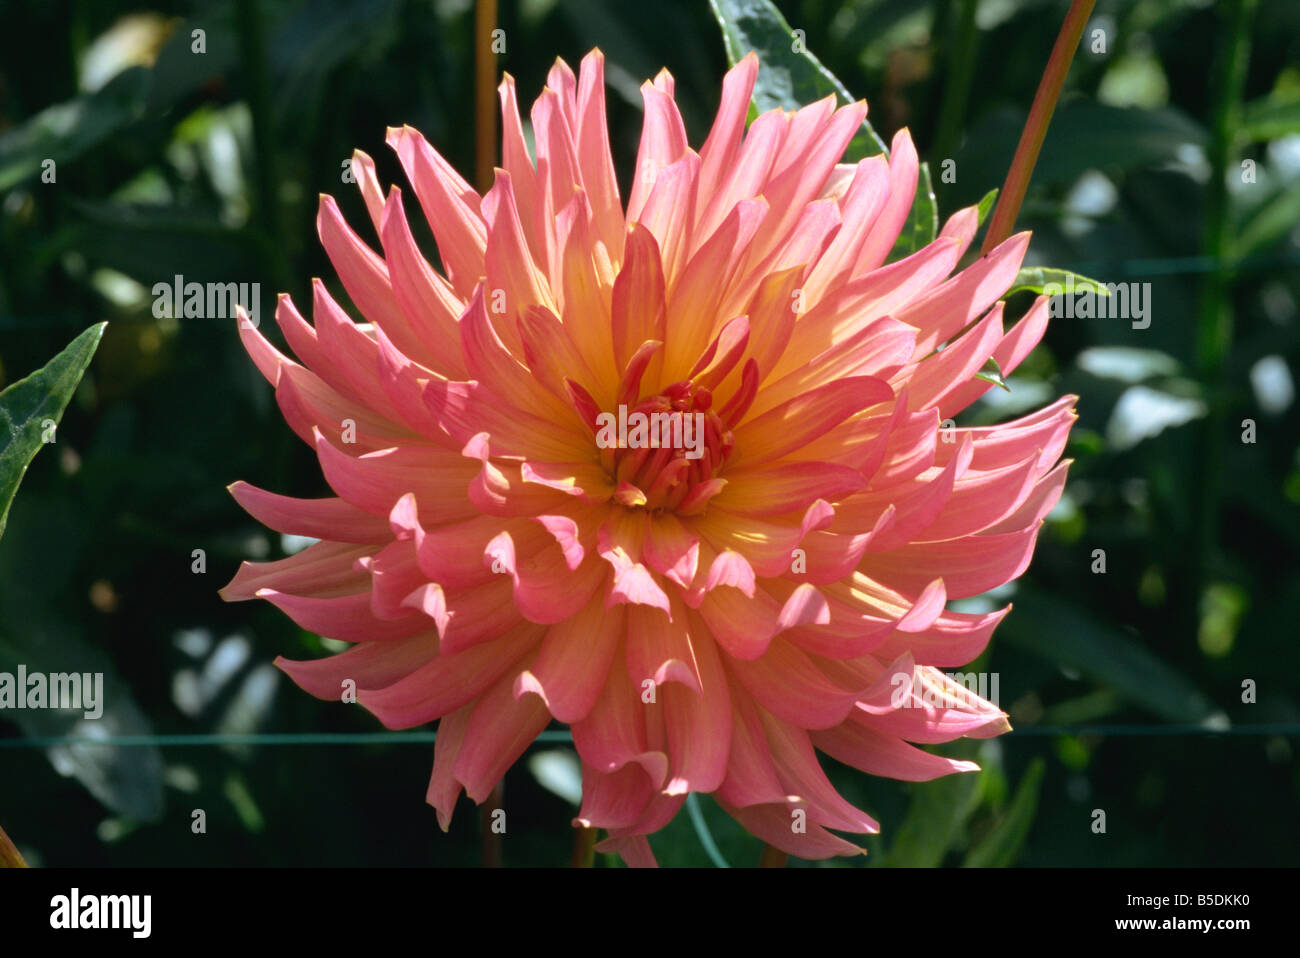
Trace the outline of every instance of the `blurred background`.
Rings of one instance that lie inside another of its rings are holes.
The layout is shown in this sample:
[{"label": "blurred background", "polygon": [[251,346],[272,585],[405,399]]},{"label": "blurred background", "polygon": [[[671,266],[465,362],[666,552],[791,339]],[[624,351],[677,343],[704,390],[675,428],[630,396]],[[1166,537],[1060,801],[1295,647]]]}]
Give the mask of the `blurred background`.
[{"label": "blurred background", "polygon": [[[358,191],[341,175],[354,147],[375,156],[383,182],[403,182],[384,128],[411,123],[469,178],[474,178],[472,0],[137,2],[133,0],[2,0],[0,41],[0,388],[38,368],[92,322],[110,325],[52,445],[31,464],[0,544],[0,670],[104,671],[107,711],[97,723],[55,711],[0,712],[0,822],[32,865],[475,865],[498,853],[508,865],[561,865],[569,859],[578,767],[563,740],[537,744],[506,778],[507,836],[485,850],[477,810],[464,800],[447,836],[423,800],[433,753],[427,735],[347,739],[383,730],[364,710],[310,699],[269,664],[275,656],[314,658],[326,646],[265,603],[222,604],[216,593],[244,558],[277,558],[305,544],[266,531],[239,510],[224,488],[238,478],[293,496],[327,494],[312,453],[291,434],[227,320],[155,318],[151,288],[162,281],[259,283],[264,332],[281,289],[303,302],[316,275],[342,295],[314,234],[317,193],[330,193],[369,239]],[[1035,230],[1030,260],[1105,281],[1150,284],[1147,328],[1120,318],[1057,318],[1031,359],[962,420],[994,423],[1071,392],[1080,395],[1070,486],[1045,528],[1028,575],[970,607],[1016,604],[974,670],[993,672],[1016,731],[997,740],[946,747],[982,761],[984,772],[916,785],[873,779],[825,761],[839,789],[884,824],[864,861],[830,865],[1284,865],[1300,861],[1300,628],[1300,441],[1293,388],[1300,354],[1300,5],[1292,1],[1100,0],[1080,46],[1017,226]],[[905,125],[931,167],[941,220],[1000,186],[1067,4],[1059,0],[777,0],[812,51],[860,98],[885,141]],[[667,65],[694,146],[706,135],[728,59],[707,1],[505,0],[498,16],[507,48],[497,59],[530,104],[557,54],[574,66],[593,45],[606,52],[613,149],[625,195],[641,126],[639,83]],[[663,864],[756,863],[762,848],[705,797],[652,840]],[[337,734],[329,744],[246,744],[249,734]],[[126,748],[59,743],[69,734],[134,737]],[[1018,317],[1033,295],[1017,293],[1008,311]]]}]

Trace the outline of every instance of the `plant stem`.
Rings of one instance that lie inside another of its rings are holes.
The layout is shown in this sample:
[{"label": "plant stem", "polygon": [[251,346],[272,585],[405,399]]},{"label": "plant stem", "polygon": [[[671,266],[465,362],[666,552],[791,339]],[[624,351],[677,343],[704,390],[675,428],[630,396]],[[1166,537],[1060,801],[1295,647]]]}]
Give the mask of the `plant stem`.
[{"label": "plant stem", "polygon": [[764,868],[785,868],[788,857],[786,853],[770,845],[765,844],[759,863],[759,867]]},{"label": "plant stem", "polygon": [[286,251],[287,245],[280,215],[278,192],[280,183],[270,105],[270,84],[268,74],[264,23],[260,0],[237,0],[235,13],[240,41],[241,67],[246,83],[246,93],[251,118],[254,162],[252,173],[256,195],[255,209],[260,228],[267,242],[268,263],[277,287],[286,290],[291,279]]},{"label": "plant stem", "polygon": [[504,791],[504,779],[494,787],[485,803],[478,808],[481,840],[482,867],[499,868],[503,866],[501,834],[493,830],[493,814],[496,810],[503,809]]},{"label": "plant stem", "polygon": [[1054,110],[1084,29],[1095,5],[1095,0],[1073,0],[1057,38],[1047,65],[1040,82],[1010,168],[999,196],[981,250],[983,256],[1011,235]]},{"label": "plant stem", "polygon": [[1210,179],[1207,186],[1204,241],[1205,255],[1214,265],[1203,280],[1196,338],[1196,367],[1210,408],[1199,434],[1195,489],[1193,566],[1186,600],[1193,627],[1211,553],[1218,534],[1219,491],[1222,477],[1222,446],[1227,421],[1222,390],[1223,371],[1232,340],[1233,316],[1230,296],[1234,270],[1228,175],[1235,168],[1238,126],[1249,50],[1249,29],[1256,0],[1223,0],[1220,5],[1223,21],[1212,81],[1211,139],[1209,145]]},{"label": "plant stem", "polygon": [[571,862],[571,866],[577,868],[592,868],[594,864],[595,848],[598,830],[592,827],[576,827]]},{"label": "plant stem", "polygon": [[475,16],[475,185],[480,193],[486,193],[492,186],[496,137],[496,119],[495,92],[497,71],[492,34],[497,25],[497,0],[477,0]]},{"label": "plant stem", "polygon": [[975,59],[975,51],[978,32],[976,25],[977,0],[950,0],[952,27],[949,34],[948,68],[933,147],[933,156],[940,161],[950,158],[957,147],[962,121],[966,114]]},{"label": "plant stem", "polygon": [[29,867],[17,849],[4,830],[0,827],[0,868],[24,868]]}]

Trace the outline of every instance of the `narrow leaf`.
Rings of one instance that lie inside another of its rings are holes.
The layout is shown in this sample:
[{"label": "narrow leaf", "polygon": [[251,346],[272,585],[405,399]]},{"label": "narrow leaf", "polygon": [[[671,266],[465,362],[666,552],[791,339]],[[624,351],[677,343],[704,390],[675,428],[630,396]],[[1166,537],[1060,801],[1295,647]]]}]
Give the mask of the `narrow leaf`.
[{"label": "narrow leaf", "polygon": [[979,202],[977,207],[978,223],[982,226],[995,203],[999,192],[998,188],[993,188],[987,192]]},{"label": "narrow leaf", "polygon": [[703,848],[715,867],[722,868],[730,868],[729,864],[718,848],[701,808],[697,793],[688,793],[686,802],[689,818],[697,836]]},{"label": "narrow leaf", "polygon": [[[912,796],[906,816],[894,833],[893,841],[884,854],[868,864],[891,867],[936,867],[942,864],[950,849],[958,843],[966,823],[979,806],[983,792],[981,787],[986,771],[957,773],[912,786]],[[968,758],[974,755],[974,742],[964,740],[956,743],[945,753],[953,757]]]},{"label": "narrow leaf", "polygon": [[964,867],[1008,867],[1014,863],[1021,847],[1027,837],[1035,816],[1045,765],[1041,758],[1035,758],[1022,778],[1006,811],[988,835],[977,845],[969,851],[964,861]]},{"label": "narrow leaf", "polygon": [[1202,723],[1209,727],[1222,723],[1221,713],[1216,714],[1211,702],[1186,676],[1169,666],[1145,648],[1140,638],[1131,635],[1058,596],[1048,597],[1021,584],[1014,597],[1014,608],[999,633],[1003,640],[1058,665],[1078,671],[1100,685],[1115,691],[1131,704],[1167,721]]},{"label": "narrow leaf", "polygon": [[1110,291],[1106,284],[1067,270],[1044,267],[1027,267],[1021,269],[1006,295],[1022,291],[1029,291],[1042,294],[1049,285],[1059,287],[1054,292],[1067,292],[1071,290],[1075,293],[1082,292],[1089,292],[1109,297]]},{"label": "narrow leaf", "polygon": [[1240,229],[1235,244],[1235,254],[1239,258],[1256,255],[1283,241],[1293,230],[1300,215],[1300,182],[1279,191],[1260,207]]},{"label": "narrow leaf", "polygon": [[[0,192],[6,191],[18,183],[43,173],[47,159],[59,164],[70,162],[85,153],[106,138],[134,122],[142,114],[149,83],[149,72],[142,68],[132,68],[120,74],[101,90],[49,107],[0,136]],[[59,171],[57,165],[49,168],[56,177]]]},{"label": "narrow leaf", "polygon": [[981,371],[975,374],[975,378],[984,380],[998,386],[1009,393],[1011,391],[996,360],[990,357]]},{"label": "narrow leaf", "polygon": [[1240,131],[1253,142],[1272,140],[1300,132],[1300,95],[1293,94],[1289,95],[1273,95],[1253,101],[1243,107]]},{"label": "narrow leaf", "polygon": [[53,440],[53,430],[88,366],[102,336],[106,323],[101,323],[86,330],[44,367],[0,392],[0,463],[0,536],[3,532],[10,506],[27,467],[45,442]]}]

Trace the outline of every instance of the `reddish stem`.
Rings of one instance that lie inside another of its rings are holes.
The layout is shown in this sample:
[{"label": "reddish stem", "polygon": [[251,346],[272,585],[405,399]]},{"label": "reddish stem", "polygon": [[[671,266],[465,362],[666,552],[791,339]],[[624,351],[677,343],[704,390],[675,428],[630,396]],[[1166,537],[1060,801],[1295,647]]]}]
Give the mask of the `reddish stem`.
[{"label": "reddish stem", "polygon": [[496,108],[495,97],[497,72],[496,55],[492,49],[494,41],[493,34],[497,25],[497,0],[477,0],[475,18],[475,183],[479,193],[487,193],[493,181],[496,134]]},{"label": "reddish stem", "polygon": [[1084,29],[1097,0],[1073,0],[1057,38],[1039,85],[1013,159],[982,245],[981,254],[986,254],[1011,235],[1054,110]]},{"label": "reddish stem", "polygon": [[24,868],[29,867],[2,827],[0,829],[0,867],[15,868]]},{"label": "reddish stem", "polygon": [[770,845],[765,844],[759,864],[760,868],[784,868],[787,862],[788,856],[785,852],[779,850]]}]

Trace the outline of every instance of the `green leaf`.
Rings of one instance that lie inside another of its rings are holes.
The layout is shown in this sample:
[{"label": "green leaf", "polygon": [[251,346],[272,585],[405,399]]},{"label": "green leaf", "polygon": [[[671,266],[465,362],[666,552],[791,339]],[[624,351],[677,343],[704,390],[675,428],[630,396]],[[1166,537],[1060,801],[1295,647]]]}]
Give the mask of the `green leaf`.
[{"label": "green leaf", "polygon": [[0,192],[41,173],[46,159],[55,161],[54,173],[58,174],[58,164],[70,162],[110,135],[137,119],[143,111],[149,84],[149,71],[138,67],[122,72],[101,90],[47,108],[0,137]]},{"label": "green leaf", "polygon": [[1293,95],[1273,95],[1253,101],[1243,107],[1239,130],[1253,142],[1272,140],[1300,132],[1300,96]]},{"label": "green leaf", "polygon": [[[842,105],[855,101],[846,88],[811,52],[804,49],[779,11],[769,0],[709,0],[722,31],[725,48],[730,65],[736,64],[750,51],[757,53],[762,65],[752,97],[753,103],[759,114],[779,107],[786,110],[796,109],[833,94]],[[887,147],[868,122],[864,122],[848,147],[848,155],[859,158],[887,152]]]},{"label": "green leaf", "polygon": [[1141,641],[1060,596],[1049,597],[1021,584],[1014,595],[1014,608],[999,631],[1003,640],[1062,667],[1070,668],[1115,691],[1131,704],[1168,721],[1202,723],[1208,727],[1222,724],[1221,713],[1216,713],[1210,701],[1185,675],[1164,663],[1144,647]]},{"label": "green leaf", "polygon": [[975,374],[975,378],[984,380],[1000,387],[1008,393],[1011,391],[1005,380],[999,365],[994,358],[990,357],[981,371]]},{"label": "green leaf", "polygon": [[[892,867],[938,867],[961,836],[963,828],[979,805],[982,797],[981,784],[985,771],[954,774],[912,786],[912,797],[906,816],[895,832],[893,842],[882,856],[869,864]],[[953,757],[968,758],[974,755],[974,743],[964,741],[956,744],[946,753]]]},{"label": "green leaf", "polygon": [[1066,270],[1043,267],[1027,267],[1020,270],[1006,296],[1021,291],[1029,291],[1042,294],[1048,285],[1055,285],[1064,290],[1069,289],[1071,284],[1075,293],[1088,291],[1105,296],[1111,295],[1108,287],[1103,283]]},{"label": "green leaf", "polygon": [[0,448],[0,537],[3,533],[10,506],[27,467],[45,442],[51,424],[56,425],[89,364],[107,324],[101,323],[86,330],[44,367],[0,392],[0,433],[4,444]]},{"label": "green leaf", "polygon": [[[68,206],[80,218],[66,232],[71,245],[92,264],[119,271],[150,289],[157,281],[170,282],[174,274],[225,277],[255,273],[259,256],[266,262],[266,244],[252,228],[235,229],[222,225],[215,209],[93,202],[69,199]],[[167,263],[167,271],[160,276],[159,263]]]},{"label": "green leaf", "polygon": [[1045,765],[1041,758],[1036,758],[1031,764],[1017,787],[1015,794],[1006,811],[988,835],[977,845],[969,851],[963,863],[964,867],[1007,867],[1013,864],[1028,834],[1036,812]]},{"label": "green leaf", "polygon": [[999,192],[999,188],[993,188],[987,192],[977,205],[978,225],[982,226],[995,203]]},{"label": "green leaf", "polygon": [[1244,258],[1258,254],[1279,243],[1291,233],[1300,217],[1300,182],[1277,193],[1267,202],[1261,206],[1241,228],[1235,242],[1235,253],[1237,257]]},{"label": "green leaf", "polygon": [[[855,101],[846,88],[794,35],[788,23],[770,0],[709,0],[721,30],[729,63],[734,65],[752,50],[759,56],[761,67],[752,98],[753,112],[761,113],[777,108],[794,110],[833,94],[841,105]],[[910,214],[891,255],[891,260],[906,256],[932,241],[938,230],[937,210],[928,164],[921,163],[916,194]],[[865,157],[888,152],[886,144],[866,120],[846,149],[844,162],[855,162]]]}]

